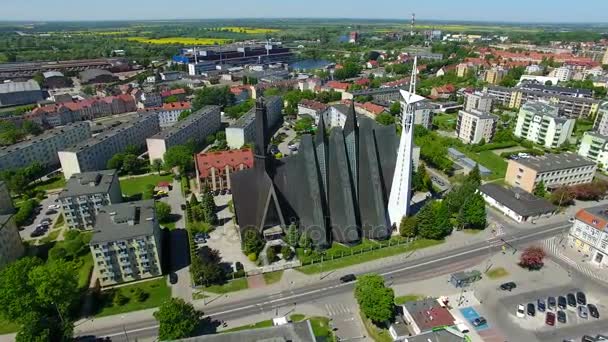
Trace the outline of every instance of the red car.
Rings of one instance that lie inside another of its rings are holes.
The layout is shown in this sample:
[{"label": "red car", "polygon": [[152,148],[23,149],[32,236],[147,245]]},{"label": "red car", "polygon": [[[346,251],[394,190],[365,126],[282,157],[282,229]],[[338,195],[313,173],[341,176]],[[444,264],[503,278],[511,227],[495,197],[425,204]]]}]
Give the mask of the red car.
[{"label": "red car", "polygon": [[550,326],[554,326],[555,324],[556,317],[554,313],[550,312],[547,312],[546,316],[545,323]]}]

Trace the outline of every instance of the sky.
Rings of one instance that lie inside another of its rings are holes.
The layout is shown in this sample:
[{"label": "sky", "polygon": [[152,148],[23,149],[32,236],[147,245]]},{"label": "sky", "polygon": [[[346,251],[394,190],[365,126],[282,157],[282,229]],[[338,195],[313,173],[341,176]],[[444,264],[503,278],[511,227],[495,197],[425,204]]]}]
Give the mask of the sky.
[{"label": "sky", "polygon": [[156,0],[0,0],[0,20],[37,20],[137,20],[180,19],[245,18],[361,18],[382,19],[409,18],[413,11],[419,19],[440,20],[502,21],[515,22],[608,22],[608,0],[459,0],[271,0],[180,0],[174,1]]}]

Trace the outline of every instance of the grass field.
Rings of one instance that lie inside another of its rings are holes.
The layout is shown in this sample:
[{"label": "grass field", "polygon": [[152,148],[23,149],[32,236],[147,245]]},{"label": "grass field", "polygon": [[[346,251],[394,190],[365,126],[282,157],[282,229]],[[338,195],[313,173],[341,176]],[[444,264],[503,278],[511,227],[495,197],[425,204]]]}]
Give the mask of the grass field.
[{"label": "grass field", "polygon": [[438,126],[439,130],[446,131],[454,131],[456,127],[457,121],[457,115],[449,114],[440,114],[433,117],[433,125]]},{"label": "grass field", "polygon": [[209,292],[217,294],[221,294],[238,291],[248,289],[248,283],[246,278],[240,278],[229,282],[223,285],[213,285],[205,288],[205,292]]},{"label": "grass field", "polygon": [[[163,302],[171,297],[171,290],[166,283],[166,279],[163,277],[158,279],[121,287],[105,292],[108,297],[100,311],[95,317],[99,317],[152,308],[159,307]],[[119,306],[113,305],[111,296],[113,291],[118,291],[128,298],[129,300],[125,305]],[[135,288],[139,288],[148,294],[148,297],[142,302],[137,301],[134,295]]]},{"label": "grass field", "polygon": [[16,332],[19,330],[19,325],[17,324],[4,319],[5,318],[0,317],[0,334],[8,334]]},{"label": "grass field", "polygon": [[232,42],[233,41],[229,39],[215,38],[202,38],[180,37],[174,37],[160,38],[156,39],[143,37],[130,37],[126,40],[142,43],[148,44],[163,45],[220,45]]},{"label": "grass field", "polygon": [[65,178],[61,176],[57,176],[49,179],[45,181],[41,182],[35,184],[34,189],[36,191],[44,191],[62,188],[65,186],[66,182]]},{"label": "grass field", "polygon": [[79,267],[78,268],[78,285],[81,290],[89,286],[89,282],[91,273],[93,268],[93,259],[90,252],[85,255],[79,258],[78,263]]},{"label": "grass field", "polygon": [[156,175],[151,175],[120,180],[120,183],[123,195],[130,197],[144,192],[146,185],[151,184],[155,185],[161,181],[172,181],[173,178],[172,175],[159,176],[155,174]]},{"label": "grass field", "polygon": [[408,295],[399,296],[395,297],[395,299],[394,301],[396,305],[401,305],[405,303],[419,300],[423,298],[424,298],[424,296],[416,294],[406,294]]},{"label": "grass field", "polygon": [[275,33],[281,31],[277,29],[263,28],[239,27],[229,26],[231,27],[224,27],[220,28],[223,30],[227,30],[231,32],[239,33],[254,34],[258,34]]},{"label": "grass field", "polygon": [[278,271],[266,273],[263,274],[265,282],[268,285],[279,282],[281,279],[283,274],[283,270],[279,271]]},{"label": "grass field", "polygon": [[504,158],[497,155],[490,150],[477,153],[464,150],[460,151],[464,153],[470,158],[492,171],[492,174],[488,177],[491,179],[497,179],[504,178],[506,173],[507,167],[508,165]]},{"label": "grass field", "polygon": [[392,342],[393,340],[388,330],[379,327],[372,323],[372,321],[367,318],[361,311],[360,315],[363,322],[366,330],[369,336],[373,341],[378,342]]},{"label": "grass field", "polygon": [[59,236],[61,232],[61,230],[57,229],[53,230],[45,237],[39,240],[40,244],[46,244],[55,241]]},{"label": "grass field", "polygon": [[500,278],[505,277],[510,274],[508,272],[508,271],[502,267],[496,267],[498,268],[493,268],[489,270],[486,274],[490,279],[496,279]]}]

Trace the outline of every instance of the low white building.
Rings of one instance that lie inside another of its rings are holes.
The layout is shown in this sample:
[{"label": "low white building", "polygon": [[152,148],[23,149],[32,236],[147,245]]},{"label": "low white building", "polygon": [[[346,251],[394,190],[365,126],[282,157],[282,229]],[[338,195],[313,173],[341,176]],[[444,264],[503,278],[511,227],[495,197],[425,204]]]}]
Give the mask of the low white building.
[{"label": "low white building", "polygon": [[532,221],[544,217],[549,217],[554,214],[557,208],[546,200],[532,195],[518,188],[508,189],[496,184],[488,183],[481,186],[478,191],[484,199],[487,205],[496,209],[506,216],[519,223],[523,222]]},{"label": "low white building", "polygon": [[570,230],[569,235],[570,244],[582,253],[590,256],[590,262],[602,266],[608,266],[608,206],[605,205],[579,210],[575,216],[575,220],[573,225]]}]

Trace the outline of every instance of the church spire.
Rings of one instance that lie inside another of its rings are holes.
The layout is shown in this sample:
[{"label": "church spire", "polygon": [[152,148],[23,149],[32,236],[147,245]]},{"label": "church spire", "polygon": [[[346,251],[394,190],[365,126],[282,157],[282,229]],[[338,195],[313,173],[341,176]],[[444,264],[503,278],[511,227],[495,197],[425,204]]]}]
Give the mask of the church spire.
[{"label": "church spire", "polygon": [[324,143],[326,139],[326,132],[324,118],[324,113],[320,113],[319,118],[319,120],[317,126],[317,130],[315,136],[315,144],[318,145]]},{"label": "church spire", "polygon": [[356,132],[358,129],[358,125],[356,115],[354,99],[353,101],[352,99],[351,103],[344,126],[344,135],[347,136],[353,132]]},{"label": "church spire", "polygon": [[268,170],[268,164],[270,160],[267,156],[267,150],[269,142],[269,139],[266,108],[265,102],[263,98],[259,98],[256,102],[255,123],[256,134],[255,147],[255,162],[256,168],[263,168],[264,170]]}]

